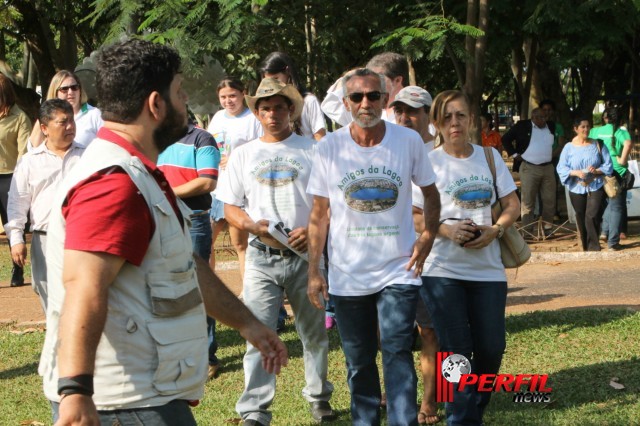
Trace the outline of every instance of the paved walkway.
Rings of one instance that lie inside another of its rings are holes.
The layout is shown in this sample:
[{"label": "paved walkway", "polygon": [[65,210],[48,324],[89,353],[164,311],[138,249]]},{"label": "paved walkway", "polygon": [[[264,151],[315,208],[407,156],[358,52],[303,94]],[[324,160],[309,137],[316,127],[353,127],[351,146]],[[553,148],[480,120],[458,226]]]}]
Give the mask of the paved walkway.
[{"label": "paved walkway", "polygon": [[[513,313],[540,310],[550,310],[579,307],[628,307],[632,309],[640,309],[640,288],[637,277],[640,276],[640,221],[630,222],[629,239],[624,241],[626,249],[618,252],[607,251],[586,253],[566,249],[576,246],[576,240],[553,240],[532,244],[533,253],[531,261],[519,269],[507,271],[509,290],[507,313]],[[15,322],[21,325],[42,325],[44,318],[38,299],[29,286],[10,288],[7,283],[0,283],[0,322],[11,323]],[[219,262],[218,267],[218,274],[235,294],[241,293],[241,284],[237,262]]]}]

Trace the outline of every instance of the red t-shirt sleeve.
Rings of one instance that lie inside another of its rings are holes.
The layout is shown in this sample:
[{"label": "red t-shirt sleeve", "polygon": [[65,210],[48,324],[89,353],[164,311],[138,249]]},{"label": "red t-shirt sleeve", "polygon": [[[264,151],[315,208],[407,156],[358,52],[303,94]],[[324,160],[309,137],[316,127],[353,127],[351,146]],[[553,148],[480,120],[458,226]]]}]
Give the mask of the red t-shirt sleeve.
[{"label": "red t-shirt sleeve", "polygon": [[135,266],[140,266],[149,246],[155,227],[151,213],[144,198],[126,172],[120,168],[115,167],[94,174],[71,189],[62,208],[62,213],[66,221],[66,232],[65,249],[107,253],[121,257]]}]

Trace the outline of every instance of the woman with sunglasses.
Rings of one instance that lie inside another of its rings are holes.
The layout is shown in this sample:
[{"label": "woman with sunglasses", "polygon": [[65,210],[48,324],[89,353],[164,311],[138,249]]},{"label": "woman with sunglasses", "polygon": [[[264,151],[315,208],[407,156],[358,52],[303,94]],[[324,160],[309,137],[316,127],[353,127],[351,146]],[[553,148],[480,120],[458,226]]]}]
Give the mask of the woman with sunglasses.
[{"label": "woman with sunglasses", "polygon": [[304,105],[301,117],[293,122],[293,132],[319,141],[326,133],[326,125],[322,111],[317,97],[310,92],[303,86],[292,58],[287,54],[283,52],[272,52],[265,58],[260,70],[262,77],[275,78],[286,84],[292,84],[299,92],[304,100]]},{"label": "woman with sunglasses", "polygon": [[[495,167],[495,182],[483,147],[470,143],[470,130],[473,122],[468,97],[459,91],[450,90],[440,93],[431,106],[431,121],[436,127],[439,145],[428,155],[436,176],[436,183],[441,199],[441,221],[433,247],[424,265],[421,292],[434,324],[441,351],[463,355],[471,364],[473,374],[497,374],[506,345],[505,330],[505,312],[507,289],[507,279],[501,259],[499,241],[505,228],[512,225],[521,213],[514,180],[497,150],[490,149]],[[491,392],[478,392],[474,386],[460,391],[454,386],[453,402],[446,404],[447,424],[482,424],[483,413],[491,396]],[[492,226],[491,205],[500,201],[503,211]]]},{"label": "woman with sunglasses", "polygon": [[[47,95],[47,99],[59,98],[68,101],[72,106],[74,113],[74,118],[76,125],[76,136],[74,141],[82,146],[86,146],[94,140],[98,130],[103,124],[100,110],[92,106],[87,103],[87,94],[82,88],[80,81],[73,72],[66,70],[62,70],[55,74],[50,83]],[[44,140],[44,136],[41,132],[39,122],[36,122],[29,140],[32,147],[38,147]]]}]

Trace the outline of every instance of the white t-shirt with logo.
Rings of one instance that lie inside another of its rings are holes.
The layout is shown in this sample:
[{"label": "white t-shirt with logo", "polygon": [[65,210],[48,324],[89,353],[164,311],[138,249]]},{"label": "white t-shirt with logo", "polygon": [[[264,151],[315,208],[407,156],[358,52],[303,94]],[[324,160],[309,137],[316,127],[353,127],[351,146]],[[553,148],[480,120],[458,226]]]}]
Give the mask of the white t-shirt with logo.
[{"label": "white t-shirt with logo", "polygon": [[281,142],[267,143],[256,139],[235,149],[233,155],[229,157],[225,177],[219,183],[217,198],[227,204],[242,206],[253,221],[264,219],[284,223],[285,227],[292,229],[307,226],[313,199],[306,191],[312,164],[315,141],[292,133],[290,137]]},{"label": "white t-shirt with logo", "polygon": [[301,119],[301,130],[304,137],[314,138],[314,134],[322,129],[326,128],[324,117],[320,104],[316,96],[312,94],[307,94],[304,98],[304,104]]},{"label": "white t-shirt with logo", "polygon": [[218,146],[221,155],[229,155],[236,148],[263,135],[262,126],[253,113],[247,107],[243,112],[236,116],[229,115],[227,111],[223,109],[217,112],[212,119],[207,129],[214,137]]},{"label": "white t-shirt with logo", "polygon": [[[474,150],[471,156],[461,159],[452,157],[441,148],[434,149],[429,156],[437,177],[436,185],[440,193],[441,207],[441,220],[448,218],[469,218],[479,225],[492,225],[491,206],[496,201],[492,175],[482,147],[477,145],[472,145]],[[462,247],[456,242],[450,239],[438,236],[424,266],[423,275],[474,281],[507,281],[500,253],[499,241],[495,240],[482,249],[471,249]],[[501,198],[516,190],[516,186],[508,169],[497,150],[492,149],[496,170],[496,177],[499,197]],[[456,221],[447,221],[446,224],[454,224]],[[420,201],[414,201],[414,205],[419,206]]]},{"label": "white t-shirt with logo", "polygon": [[427,186],[435,182],[435,176],[428,159],[425,145],[416,131],[385,122],[386,133],[380,144],[372,147],[361,147],[351,138],[349,126],[327,135],[318,143],[314,165],[307,190],[311,194],[329,198],[331,213],[331,222],[328,240],[329,258],[329,293],[342,296],[355,296],[373,294],[392,284],[421,285],[421,280],[405,269],[412,254],[415,237],[412,218],[411,189],[412,181],[419,186]]}]

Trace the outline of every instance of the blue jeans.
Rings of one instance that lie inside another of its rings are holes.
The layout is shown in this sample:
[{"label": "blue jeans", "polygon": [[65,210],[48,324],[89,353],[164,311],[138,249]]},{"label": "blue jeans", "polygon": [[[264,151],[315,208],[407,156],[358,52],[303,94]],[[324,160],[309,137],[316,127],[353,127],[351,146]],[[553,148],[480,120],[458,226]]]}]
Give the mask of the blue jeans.
[{"label": "blue jeans", "polygon": [[[190,215],[191,225],[190,231],[192,242],[193,252],[208,262],[211,254],[212,237],[212,233],[209,214],[203,213],[200,211],[194,211],[194,215]],[[216,354],[218,348],[215,330],[216,323],[215,318],[207,317],[207,327],[209,342],[209,365],[216,365],[219,361]]]},{"label": "blue jeans", "polygon": [[[505,337],[505,313],[507,290],[507,282],[491,282],[469,281],[440,277],[424,277],[420,293],[430,312],[441,350],[463,355],[472,362],[472,374],[498,374],[506,344]],[[468,386],[460,393],[454,385],[454,402],[446,404],[447,425],[481,425],[484,411],[491,397],[491,392],[477,392],[475,387]]]},{"label": "blue jeans", "polygon": [[[307,295],[308,265],[306,261],[297,256],[284,257],[264,252],[249,245],[246,254],[245,272],[243,286],[243,302],[257,319],[271,329],[275,331],[278,318],[278,312],[282,304],[285,291],[295,316],[295,326],[302,344],[305,379],[306,385],[302,391],[302,395],[308,402],[329,401],[333,391],[333,386],[327,379],[329,341],[324,325],[324,313],[312,305]],[[245,388],[236,405],[236,410],[244,420],[255,420],[263,424],[271,424],[272,413],[269,408],[275,396],[276,386],[276,376],[266,372],[262,366],[262,358],[257,348],[247,342],[247,351],[243,360],[245,379]],[[283,422],[304,423],[301,419],[290,419]]]},{"label": "blue jeans", "polygon": [[620,242],[620,234],[624,229],[624,224],[626,224],[627,208],[626,202],[627,196],[627,190],[622,190],[616,197],[607,199],[607,206],[604,212],[601,234],[607,236],[608,247],[612,247]]},{"label": "blue jeans", "polygon": [[[133,409],[124,409],[108,411],[98,411],[101,426],[111,426],[115,425],[126,426],[138,426],[142,425],[165,426],[182,425],[187,426],[196,425],[195,419],[187,402],[183,400],[174,400],[167,404],[162,406]],[[53,420],[54,424],[58,419],[59,415],[59,403],[51,401]]]},{"label": "blue jeans", "polygon": [[352,425],[365,426],[380,425],[380,410],[381,390],[376,358],[378,347],[378,327],[380,332],[380,345],[382,353],[383,371],[387,401],[387,417],[389,425],[417,425],[417,379],[412,353],[413,333],[419,286],[405,284],[395,284],[386,287],[378,293],[362,296],[332,296],[335,307],[335,315],[347,366],[347,378],[351,396]]}]

